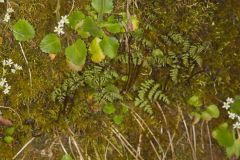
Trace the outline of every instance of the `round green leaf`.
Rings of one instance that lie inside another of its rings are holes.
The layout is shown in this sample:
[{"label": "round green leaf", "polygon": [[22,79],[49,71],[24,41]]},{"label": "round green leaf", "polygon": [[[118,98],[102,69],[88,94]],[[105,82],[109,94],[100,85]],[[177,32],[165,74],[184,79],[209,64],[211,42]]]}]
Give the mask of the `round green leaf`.
[{"label": "round green leaf", "polygon": [[91,4],[95,10],[99,13],[111,13],[113,9],[113,0],[92,0],[92,3]]},{"label": "round green leaf", "polygon": [[63,160],[73,160],[71,156],[67,154],[66,154],[60,159]]},{"label": "round green leaf", "polygon": [[228,128],[228,124],[226,123],[222,123],[224,124],[219,125],[212,133],[213,138],[216,139],[219,144],[220,145],[224,147],[228,147],[233,145],[234,141],[234,136],[232,132],[232,130],[231,132]]},{"label": "round green leaf", "polygon": [[40,48],[42,51],[43,52],[51,54],[56,54],[60,52],[61,50],[61,43],[59,37],[55,34],[50,34],[46,35],[43,39],[40,44]]},{"label": "round green leaf", "polygon": [[113,103],[109,103],[105,105],[103,109],[103,112],[107,114],[111,114],[115,112],[116,110],[116,109]]},{"label": "round green leaf", "polygon": [[6,129],[5,132],[6,135],[11,136],[13,135],[15,131],[15,127],[10,127]]},{"label": "round green leaf", "polygon": [[203,111],[201,114],[201,118],[206,121],[209,121],[213,118],[207,111]]},{"label": "round green leaf", "polygon": [[89,51],[92,56],[91,57],[92,61],[96,63],[100,63],[101,61],[105,59],[105,56],[100,46],[100,42],[103,41],[99,38],[98,37],[94,38],[89,47]]},{"label": "round green leaf", "polygon": [[12,27],[13,31],[13,34],[16,40],[19,41],[27,41],[33,39],[35,35],[35,31],[32,25],[27,21],[23,19],[21,19]]},{"label": "round green leaf", "polygon": [[77,40],[77,41],[70,46],[65,49],[65,53],[67,60],[76,65],[81,65],[85,64],[87,53],[86,44],[80,39]]},{"label": "round green leaf", "polygon": [[194,95],[195,96],[190,97],[187,102],[189,105],[199,108],[198,107],[202,106],[202,104],[203,104],[201,100],[198,96]]},{"label": "round green leaf", "polygon": [[115,115],[113,118],[115,124],[120,125],[123,121],[123,116],[121,115]]},{"label": "round green leaf", "polygon": [[106,28],[108,32],[116,34],[115,33],[125,32],[124,31],[124,30],[123,26],[119,23],[118,23],[105,22],[101,24],[101,28],[102,27]]},{"label": "round green leaf", "polygon": [[193,120],[193,124],[197,124],[200,120],[201,119],[201,115],[199,113],[195,112],[191,112],[190,115],[191,116]]},{"label": "round green leaf", "polygon": [[5,135],[4,140],[7,144],[11,144],[13,142],[14,138],[10,136],[6,136]]},{"label": "round green leaf", "polygon": [[115,58],[117,55],[118,50],[119,46],[118,40],[114,37],[111,37],[105,36],[101,42],[100,41],[100,45],[105,55],[106,55],[110,58]]},{"label": "round green leaf", "polygon": [[213,104],[209,106],[208,106],[206,110],[206,112],[207,112],[214,118],[218,118],[220,114],[220,112],[217,106]]}]

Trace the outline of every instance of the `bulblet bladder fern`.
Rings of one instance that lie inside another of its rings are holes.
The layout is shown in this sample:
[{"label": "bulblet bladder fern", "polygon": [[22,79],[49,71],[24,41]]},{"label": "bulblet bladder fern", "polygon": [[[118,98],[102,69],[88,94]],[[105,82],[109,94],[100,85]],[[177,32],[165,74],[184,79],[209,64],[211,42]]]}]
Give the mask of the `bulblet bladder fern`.
[{"label": "bulblet bladder fern", "polygon": [[135,106],[137,106],[141,108],[143,108],[144,111],[150,115],[153,115],[153,111],[152,104],[157,101],[161,101],[167,104],[169,104],[170,103],[168,97],[162,92],[160,84],[157,83],[153,80],[147,80],[142,83],[141,82],[140,88],[138,91],[138,95],[135,99],[134,104],[135,102]]}]

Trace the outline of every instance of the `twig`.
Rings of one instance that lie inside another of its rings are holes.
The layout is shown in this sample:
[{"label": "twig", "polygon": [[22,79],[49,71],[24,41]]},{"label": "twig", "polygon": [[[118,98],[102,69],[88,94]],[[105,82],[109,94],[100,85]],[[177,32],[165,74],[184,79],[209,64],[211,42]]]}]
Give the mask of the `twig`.
[{"label": "twig", "polygon": [[152,147],[158,158],[158,160],[162,160],[160,155],[158,153],[152,141],[150,139],[150,143]]},{"label": "twig", "polygon": [[119,150],[108,138],[104,136],[104,139],[107,140],[110,145],[119,153],[122,158],[123,156],[123,155]]},{"label": "twig", "polygon": [[32,137],[19,151],[12,159],[14,159],[12,160],[16,159],[19,154],[32,142],[35,138],[36,137]]}]

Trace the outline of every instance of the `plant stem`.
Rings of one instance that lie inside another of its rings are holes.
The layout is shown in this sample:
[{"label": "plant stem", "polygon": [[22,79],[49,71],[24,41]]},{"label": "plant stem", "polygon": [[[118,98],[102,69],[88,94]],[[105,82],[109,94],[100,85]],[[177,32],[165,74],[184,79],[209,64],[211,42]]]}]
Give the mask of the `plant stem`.
[{"label": "plant stem", "polygon": [[212,148],[212,144],[210,131],[209,126],[207,121],[206,125],[207,123],[207,129],[209,141],[209,144],[211,156],[211,160],[214,160]]}]

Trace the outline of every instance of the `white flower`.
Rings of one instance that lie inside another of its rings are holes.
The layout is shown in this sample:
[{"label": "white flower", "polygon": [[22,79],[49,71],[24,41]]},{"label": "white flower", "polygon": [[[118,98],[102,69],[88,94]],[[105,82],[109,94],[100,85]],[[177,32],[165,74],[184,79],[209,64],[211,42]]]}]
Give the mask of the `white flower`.
[{"label": "white flower", "polygon": [[16,70],[22,70],[22,66],[18,65],[19,64],[14,64],[15,71]]},{"label": "white flower", "polygon": [[11,66],[13,63],[12,59],[8,59],[6,62],[7,67],[8,66]]},{"label": "white flower", "polygon": [[55,27],[54,33],[55,32],[59,35],[63,35],[64,33],[63,28],[59,27]]},{"label": "white flower", "polygon": [[14,9],[10,7],[8,8],[7,9],[7,13],[13,13],[14,11]]},{"label": "white flower", "polygon": [[0,85],[0,87],[6,86],[4,85],[7,84],[6,78],[1,78]]},{"label": "white flower", "polygon": [[227,103],[229,104],[234,103],[234,102],[233,98],[229,98],[229,96],[226,100]]},{"label": "white flower", "polygon": [[240,122],[237,122],[233,124],[233,128],[235,129],[239,129],[240,127]]},{"label": "white flower", "polygon": [[63,21],[59,21],[58,24],[58,25],[59,28],[63,28],[64,26],[64,22]]},{"label": "white flower", "polygon": [[227,110],[231,107],[230,106],[228,103],[224,102],[224,105],[221,107]]},{"label": "white flower", "polygon": [[16,73],[16,69],[11,69],[11,71],[14,75]]},{"label": "white flower", "polygon": [[234,118],[239,117],[234,113],[228,112],[229,118],[232,119],[236,119]]},{"label": "white flower", "polygon": [[9,84],[5,84],[5,88],[3,92],[4,94],[8,94],[11,88],[12,87],[7,85]]},{"label": "white flower", "polygon": [[68,24],[69,22],[68,18],[67,20],[67,15],[63,16],[61,16],[61,20],[60,23],[62,20],[63,23]]},{"label": "white flower", "polygon": [[7,12],[7,14],[5,14],[3,21],[5,22],[9,22],[10,18],[10,16]]}]

